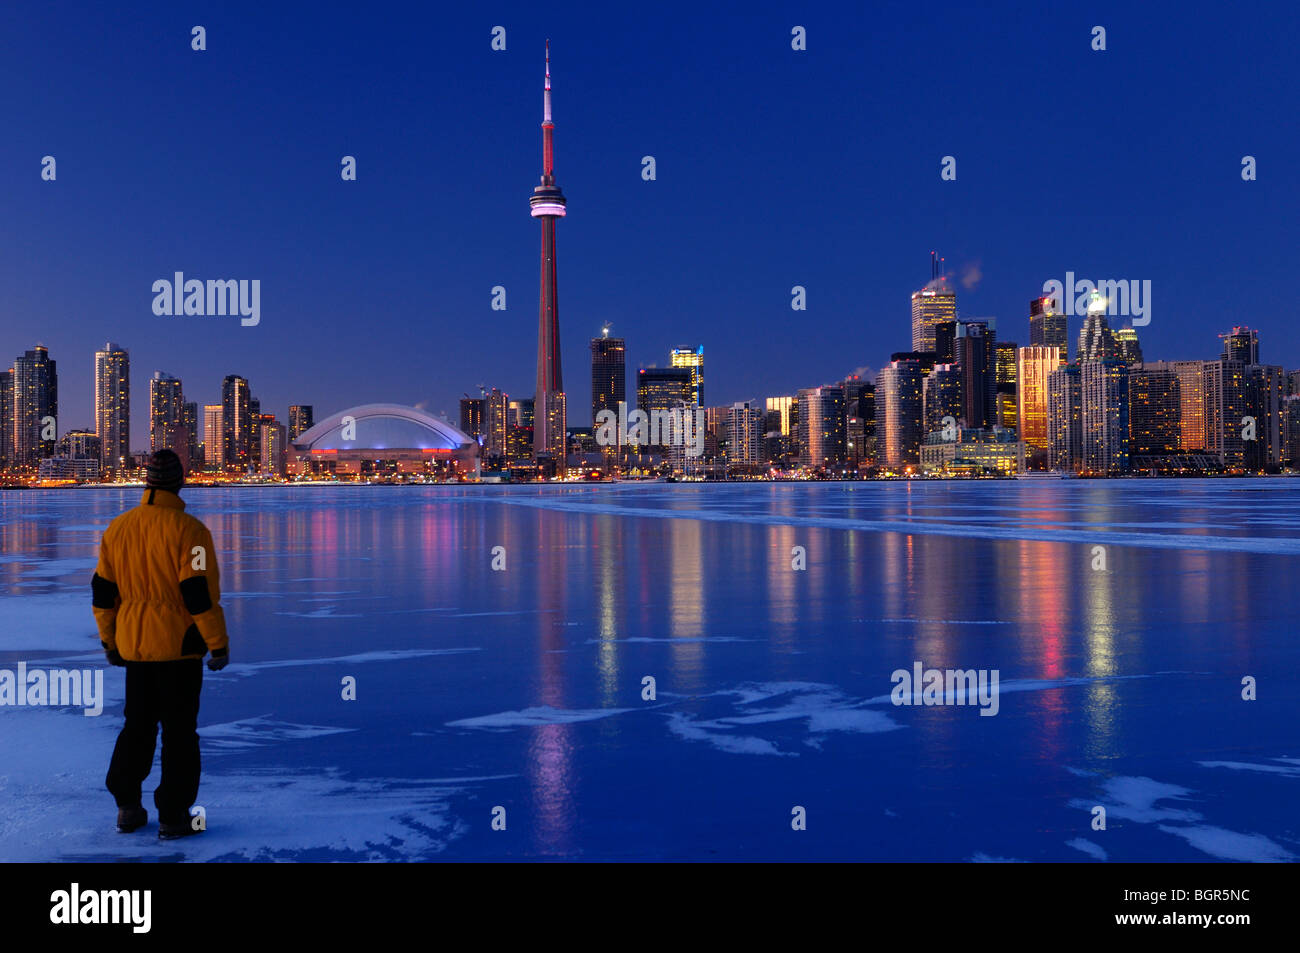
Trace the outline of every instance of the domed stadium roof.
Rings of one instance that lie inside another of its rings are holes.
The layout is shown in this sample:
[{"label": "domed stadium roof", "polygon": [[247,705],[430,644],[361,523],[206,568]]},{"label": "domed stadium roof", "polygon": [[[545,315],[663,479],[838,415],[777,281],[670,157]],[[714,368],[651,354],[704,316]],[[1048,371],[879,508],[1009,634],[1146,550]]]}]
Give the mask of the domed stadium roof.
[{"label": "domed stadium roof", "polygon": [[[393,404],[367,404],[341,411],[316,424],[293,441],[294,448],[300,451],[334,450],[338,451],[415,449],[457,450],[467,444],[474,445],[475,441],[451,424],[412,407]],[[351,439],[344,439],[345,429]]]}]

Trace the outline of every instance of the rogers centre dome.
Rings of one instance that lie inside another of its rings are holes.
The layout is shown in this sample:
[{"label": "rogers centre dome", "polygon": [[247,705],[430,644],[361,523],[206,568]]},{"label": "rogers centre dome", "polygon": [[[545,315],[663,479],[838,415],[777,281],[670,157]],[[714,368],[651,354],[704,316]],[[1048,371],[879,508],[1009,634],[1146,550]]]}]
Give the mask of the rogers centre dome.
[{"label": "rogers centre dome", "polygon": [[290,468],[295,474],[318,475],[338,474],[367,475],[469,472],[475,470],[479,449],[476,442],[453,425],[413,407],[382,403],[362,405],[338,412],[314,425],[291,442]]}]

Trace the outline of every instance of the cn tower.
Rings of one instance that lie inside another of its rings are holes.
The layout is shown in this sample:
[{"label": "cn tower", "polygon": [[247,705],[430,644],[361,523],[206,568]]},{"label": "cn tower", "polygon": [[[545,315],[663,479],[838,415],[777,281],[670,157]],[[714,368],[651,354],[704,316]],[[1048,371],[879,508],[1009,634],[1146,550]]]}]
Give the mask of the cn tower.
[{"label": "cn tower", "polygon": [[564,469],[566,441],[565,424],[566,412],[562,381],[558,313],[556,248],[556,221],[566,214],[566,200],[553,175],[553,131],[548,39],[546,47],[546,65],[543,108],[543,174],[530,199],[530,216],[540,219],[542,236],[537,376],[534,409],[534,457],[548,456],[557,461],[559,471]]}]

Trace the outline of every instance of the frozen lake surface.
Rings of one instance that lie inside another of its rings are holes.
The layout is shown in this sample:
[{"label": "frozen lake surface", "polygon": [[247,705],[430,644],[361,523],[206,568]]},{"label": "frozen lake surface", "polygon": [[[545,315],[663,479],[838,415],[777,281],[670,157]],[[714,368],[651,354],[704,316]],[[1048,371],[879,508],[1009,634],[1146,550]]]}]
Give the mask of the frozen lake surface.
[{"label": "frozen lake surface", "polygon": [[[139,490],[0,491],[0,669],[104,667],[108,704],[99,718],[73,708],[0,707],[0,860],[407,860],[556,859],[747,860],[1292,861],[1300,855],[1300,479],[1225,481],[1126,481],[186,489],[187,508],[211,528],[218,547],[233,663],[205,680],[200,717],[208,832],[186,842],[159,844],[151,795],[158,768],[146,783],[149,829],[119,836],[103,780],[122,713],[123,672],[102,663],[89,600],[99,534],[113,516],[139,501]],[[997,670],[1001,688],[995,717],[965,705],[894,706],[892,672],[924,668]],[[1245,677],[1256,678],[1258,701],[1241,699]],[[356,701],[342,699],[344,677],[356,678]],[[792,830],[793,808],[806,810],[806,830]],[[1094,807],[1106,808],[1106,830],[1093,830]],[[655,678],[657,698],[643,700],[643,677]],[[505,808],[506,830],[492,829],[495,807]],[[794,547],[804,547],[806,569],[792,569]],[[504,547],[505,571],[492,569],[496,546]]]}]

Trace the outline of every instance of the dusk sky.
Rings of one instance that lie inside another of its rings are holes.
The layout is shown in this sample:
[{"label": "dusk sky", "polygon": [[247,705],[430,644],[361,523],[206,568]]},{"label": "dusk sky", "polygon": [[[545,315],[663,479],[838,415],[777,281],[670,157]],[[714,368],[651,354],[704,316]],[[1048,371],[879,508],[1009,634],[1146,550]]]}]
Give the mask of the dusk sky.
[{"label": "dusk sky", "polygon": [[[628,341],[628,369],[665,363],[673,345],[705,346],[705,403],[760,398],[830,382],[910,348],[909,295],[929,279],[929,251],[938,249],[956,279],[960,317],[996,316],[999,339],[1027,343],[1028,302],[1050,278],[1151,280],[1151,323],[1138,331],[1147,360],[1216,357],[1219,333],[1241,323],[1258,329],[1264,362],[1300,366],[1296,308],[1300,74],[1293,50],[1300,14],[1287,4],[1110,3],[998,5],[932,4],[751,4],[726,15],[688,4],[579,5],[131,4],[129,9],[60,3],[0,8],[0,353],[5,363],[38,340],[50,348],[60,373],[60,431],[91,425],[92,352],[110,338],[132,353],[133,448],[147,446],[147,378],[158,368],[183,378],[188,400],[216,402],[224,374],[247,376],[264,409],[286,420],[289,403],[313,403],[318,415],[377,400],[419,405],[457,420],[457,399],[481,384],[532,397],[536,362],[539,232],[526,204],[540,173],[543,43],[551,38],[557,178],[570,203],[558,230],[559,309],[570,426],[589,422],[589,340],[607,322]],[[261,280],[261,324],[245,328],[233,317],[155,317],[151,284],[179,270],[189,278]],[[357,157],[357,182],[340,180],[341,156]],[[791,286],[807,288],[807,312],[791,311]],[[1258,181],[1241,180],[1242,156],[1257,157]],[[957,181],[940,181],[942,156],[956,157]],[[790,49],[793,26],[807,27],[807,52]],[[207,51],[191,51],[192,26],[207,28]],[[507,288],[507,311],[490,310],[494,285]],[[41,181],[44,155],[57,159],[57,181]],[[1093,26],[1106,27],[1107,50],[1090,49]],[[644,155],[656,157],[657,181],[641,180]],[[506,52],[490,49],[495,25],[506,27]]]}]

